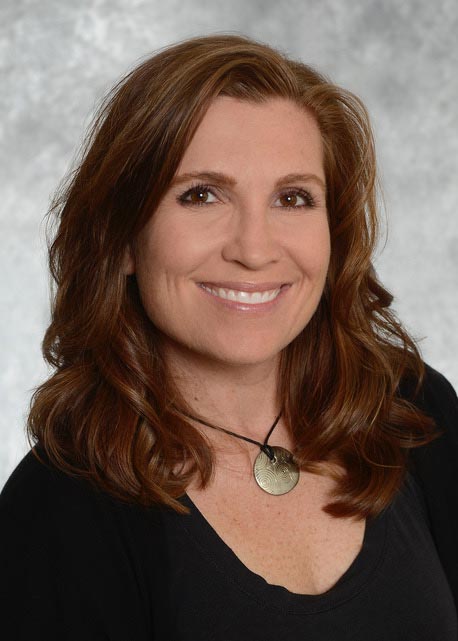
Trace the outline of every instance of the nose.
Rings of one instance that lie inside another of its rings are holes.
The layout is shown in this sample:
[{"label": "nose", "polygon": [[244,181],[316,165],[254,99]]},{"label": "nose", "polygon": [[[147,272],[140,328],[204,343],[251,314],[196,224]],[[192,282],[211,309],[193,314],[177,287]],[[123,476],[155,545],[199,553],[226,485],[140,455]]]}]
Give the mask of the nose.
[{"label": "nose", "polygon": [[234,211],[228,235],[224,243],[222,254],[225,261],[236,262],[250,269],[259,269],[273,262],[277,262],[281,255],[281,246],[280,239],[274,228],[274,222],[271,218],[272,214],[265,205],[253,203],[241,206]]}]

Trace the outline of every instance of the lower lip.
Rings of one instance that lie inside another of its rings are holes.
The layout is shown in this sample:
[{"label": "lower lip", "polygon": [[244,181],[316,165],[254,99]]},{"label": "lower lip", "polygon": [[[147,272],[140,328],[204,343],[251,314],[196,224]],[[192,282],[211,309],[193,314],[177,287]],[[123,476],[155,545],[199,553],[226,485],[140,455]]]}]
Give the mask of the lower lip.
[{"label": "lower lip", "polygon": [[199,284],[199,289],[217,304],[229,309],[245,313],[252,313],[256,314],[266,312],[275,308],[291,287],[290,285],[283,285],[277,297],[271,301],[263,302],[265,303],[250,304],[224,299],[212,293]]}]

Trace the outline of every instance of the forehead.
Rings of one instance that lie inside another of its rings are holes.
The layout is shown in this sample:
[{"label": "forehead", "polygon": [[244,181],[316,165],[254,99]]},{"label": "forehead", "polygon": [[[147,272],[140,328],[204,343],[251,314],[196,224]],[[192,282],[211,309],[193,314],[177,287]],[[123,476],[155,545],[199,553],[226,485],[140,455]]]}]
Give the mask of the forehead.
[{"label": "forehead", "polygon": [[322,139],[318,125],[312,113],[289,100],[278,98],[269,99],[261,103],[250,102],[229,97],[222,96],[216,98],[211,104],[187,148],[180,164],[179,171],[191,171],[209,164],[213,170],[237,170],[242,172],[255,165],[260,169],[275,168],[280,173],[297,172],[305,170],[317,172],[324,180]]}]

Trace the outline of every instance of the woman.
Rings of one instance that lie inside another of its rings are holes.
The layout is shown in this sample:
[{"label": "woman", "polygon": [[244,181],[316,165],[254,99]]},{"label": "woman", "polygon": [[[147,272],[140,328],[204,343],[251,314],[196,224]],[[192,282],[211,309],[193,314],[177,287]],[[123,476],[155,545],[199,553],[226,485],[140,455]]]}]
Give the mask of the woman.
[{"label": "woman", "polygon": [[448,381],[421,361],[417,348],[389,309],[392,298],[379,282],[371,264],[377,229],[373,140],[366,112],[360,101],[313,70],[247,38],[232,36],[208,36],[179,43],[148,59],[116,86],[96,121],[80,165],[52,207],[59,225],[50,252],[50,266],[56,285],[52,321],[44,340],[44,355],[56,370],[34,395],[28,426],[32,449],[8,480],[1,498],[6,617],[15,639],[181,639],[185,640],[328,639],[456,639],[457,558],[456,473],[458,401]]}]

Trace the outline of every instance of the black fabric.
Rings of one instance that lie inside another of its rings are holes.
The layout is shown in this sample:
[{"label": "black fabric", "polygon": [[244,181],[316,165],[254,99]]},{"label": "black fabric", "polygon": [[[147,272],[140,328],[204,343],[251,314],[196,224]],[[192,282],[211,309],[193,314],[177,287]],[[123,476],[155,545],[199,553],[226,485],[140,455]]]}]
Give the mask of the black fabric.
[{"label": "black fabric", "polygon": [[[416,492],[412,479],[388,510],[367,528],[363,550],[348,571],[330,592],[315,597],[292,594],[278,586],[270,586],[242,565],[194,508],[190,516],[181,516],[163,508],[147,509],[118,502],[80,479],[73,479],[38,462],[31,451],[20,463],[0,494],[0,569],[1,637],[13,641],[37,640],[83,641],[204,640],[238,641],[264,639],[352,639],[428,641],[456,639],[456,613],[451,606],[450,591],[458,602],[458,398],[447,381],[430,367],[419,405],[434,417],[445,433],[439,440],[412,454],[412,472],[421,489],[421,497]],[[433,537],[420,510],[423,497]],[[315,604],[329,600],[324,612],[316,611]],[[366,627],[377,621],[386,631]],[[411,392],[407,384],[401,393],[408,397]],[[396,629],[397,622],[402,622],[403,630]]]},{"label": "black fabric", "polygon": [[168,554],[171,561],[169,591],[174,613],[174,640],[183,641],[222,639],[227,640],[300,641],[304,640],[323,641],[338,639],[342,641],[456,641],[458,632],[456,611],[452,595],[430,533],[426,512],[413,478],[409,475],[404,487],[387,510],[377,518],[367,523],[362,551],[333,588],[321,595],[296,595],[282,587],[268,584],[263,578],[248,570],[219,537],[186,495],[182,502],[191,508],[191,515],[185,517],[171,513],[166,516]]},{"label": "black fabric", "polygon": [[420,395],[414,399],[411,389],[408,385],[401,389],[401,395],[412,400],[423,411],[433,417],[437,424],[443,431],[443,435],[425,447],[411,450],[412,470],[424,494],[431,522],[434,539],[458,607],[458,400],[456,392],[444,376],[427,365],[427,376]]},{"label": "black fabric", "polygon": [[[149,510],[115,501],[83,481],[73,479],[56,470],[43,466],[30,451],[14,471],[0,495],[0,638],[10,641],[143,641],[168,638],[169,607],[164,590],[164,580],[168,575],[165,535],[160,510]],[[40,455],[46,458],[42,449]]]}]

